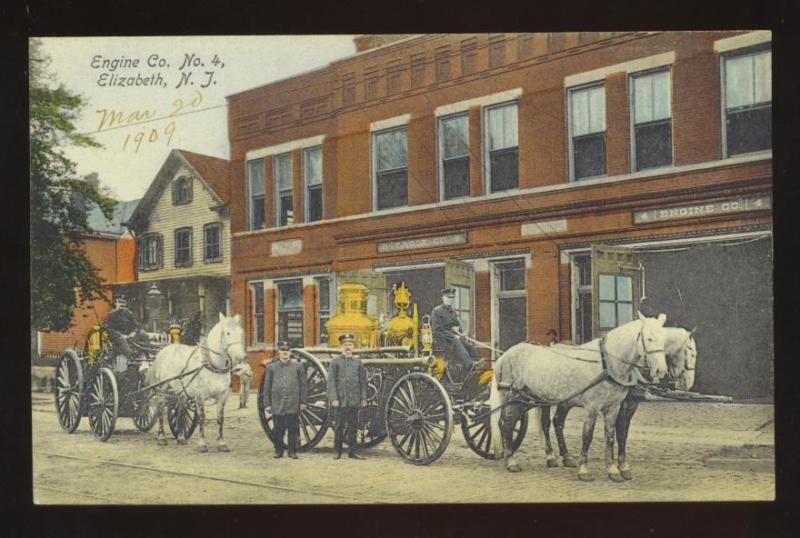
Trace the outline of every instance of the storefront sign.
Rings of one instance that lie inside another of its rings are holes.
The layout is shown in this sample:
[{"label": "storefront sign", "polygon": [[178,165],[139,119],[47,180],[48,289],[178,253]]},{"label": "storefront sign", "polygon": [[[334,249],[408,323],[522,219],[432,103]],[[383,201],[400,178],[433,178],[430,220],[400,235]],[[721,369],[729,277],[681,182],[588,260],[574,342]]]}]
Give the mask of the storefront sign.
[{"label": "storefront sign", "polygon": [[536,222],[523,224],[521,227],[521,235],[538,235],[550,233],[564,232],[568,230],[567,220],[563,219],[559,220]]},{"label": "storefront sign", "polygon": [[748,211],[771,209],[771,198],[765,195],[752,197],[740,198],[695,205],[656,209],[634,212],[634,223],[638,224],[668,220],[707,216]]},{"label": "storefront sign", "polygon": [[381,253],[405,250],[413,250],[453,245],[464,244],[467,242],[467,236],[465,232],[439,236],[418,238],[383,242],[378,243],[378,252]]},{"label": "storefront sign", "polygon": [[301,239],[290,239],[288,240],[278,241],[271,243],[271,256],[277,257],[295,255],[302,251],[303,243]]}]

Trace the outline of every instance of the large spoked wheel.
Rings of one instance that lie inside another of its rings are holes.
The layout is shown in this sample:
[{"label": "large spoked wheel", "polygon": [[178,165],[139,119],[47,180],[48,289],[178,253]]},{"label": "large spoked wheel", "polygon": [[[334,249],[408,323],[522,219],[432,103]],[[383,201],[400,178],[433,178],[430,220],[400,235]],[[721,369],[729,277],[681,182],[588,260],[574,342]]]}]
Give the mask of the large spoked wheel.
[{"label": "large spoked wheel", "polygon": [[356,433],[356,446],[359,450],[373,447],[385,440],[388,435],[385,428],[385,422],[381,414],[379,405],[375,403],[369,403],[363,408],[359,409],[358,414],[358,429]]},{"label": "large spoked wheel", "polygon": [[412,372],[399,379],[391,389],[386,408],[386,429],[396,451],[405,459],[413,464],[426,465],[436,461],[445,451],[452,435],[453,416],[449,397],[442,386],[435,378],[420,372]]},{"label": "large spoked wheel", "polygon": [[[318,444],[324,436],[328,428],[328,409],[326,375],[325,369],[317,358],[307,352],[294,350],[293,355],[304,367],[306,375],[307,397],[307,404],[305,408],[299,415],[299,427],[300,433],[298,451],[308,451]],[[258,390],[258,410],[259,418],[262,428],[269,439],[274,442],[274,431],[275,425],[272,413],[267,413],[265,406],[265,376],[263,376]]]},{"label": "large spoked wheel", "polygon": [[117,383],[113,373],[109,368],[102,367],[97,370],[88,391],[88,414],[90,427],[96,438],[102,441],[107,441],[114,431],[119,405],[119,401]]},{"label": "large spoked wheel", "polygon": [[75,353],[67,351],[61,357],[56,367],[55,373],[54,392],[55,405],[60,425],[66,432],[71,433],[77,429],[81,419],[81,402],[83,390],[83,372],[79,359]]},{"label": "large spoked wheel", "polygon": [[196,428],[199,419],[196,402],[193,398],[177,397],[168,406],[167,416],[169,427],[174,437],[178,439],[181,433],[186,440],[190,439]]},{"label": "large spoked wheel", "polygon": [[[473,405],[465,406],[463,410],[463,417],[461,423],[462,432],[470,449],[481,457],[488,459],[498,459],[491,445],[492,437],[490,425],[490,418],[489,405],[484,402]],[[515,452],[521,445],[527,432],[528,422],[528,414],[526,410],[516,419],[512,432],[512,448]]]},{"label": "large spoked wheel", "polygon": [[[140,392],[135,396],[133,404],[134,408],[133,422],[136,428],[142,432],[146,432],[152,429],[157,420],[157,407],[152,399],[152,394],[147,391]],[[144,385],[144,379],[140,378],[137,382],[136,389],[138,392]]]}]

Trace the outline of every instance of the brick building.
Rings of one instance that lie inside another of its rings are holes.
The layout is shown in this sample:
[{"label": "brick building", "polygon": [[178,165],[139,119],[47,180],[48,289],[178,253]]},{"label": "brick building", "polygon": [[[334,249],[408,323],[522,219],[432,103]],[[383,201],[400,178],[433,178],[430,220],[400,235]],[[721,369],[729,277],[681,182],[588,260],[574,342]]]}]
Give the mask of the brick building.
[{"label": "brick building", "polygon": [[136,248],[135,241],[123,224],[133,212],[139,200],[118,202],[111,220],[106,219],[98,207],[92,207],[87,216],[89,225],[95,232],[83,238],[83,248],[92,264],[98,269],[100,277],[109,288],[107,301],[96,301],[78,306],[74,309],[70,328],[65,331],[58,332],[50,331],[37,333],[36,354],[40,356],[58,356],[68,347],[83,348],[90,329],[99,320],[103,320],[111,309],[111,289],[113,285],[134,281],[136,277],[134,261]]},{"label": "brick building", "polygon": [[470,333],[503,349],[521,340],[544,341],[547,330],[554,327],[564,340],[584,342],[633,317],[643,297],[667,312],[671,324],[698,328],[698,390],[749,398],[772,395],[771,128],[771,57],[769,32],[724,31],[687,33],[605,32],[409,36],[392,41],[359,37],[359,53],[314,71],[229,96],[231,227],[231,311],[244,313],[253,362],[270,353],[276,339],[290,339],[294,345],[314,345],[324,339],[324,323],[334,308],[336,282],[359,281],[371,287],[370,314],[389,313],[388,289],[399,280],[407,281],[423,315],[438,302],[438,290],[446,284],[460,288],[456,302]]}]

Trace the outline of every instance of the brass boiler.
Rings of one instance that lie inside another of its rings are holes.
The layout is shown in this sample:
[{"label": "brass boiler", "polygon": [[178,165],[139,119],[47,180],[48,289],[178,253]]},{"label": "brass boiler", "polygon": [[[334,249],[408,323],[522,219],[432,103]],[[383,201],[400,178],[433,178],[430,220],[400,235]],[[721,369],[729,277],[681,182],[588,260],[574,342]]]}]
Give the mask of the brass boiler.
[{"label": "brass boiler", "polygon": [[106,347],[111,347],[110,335],[105,328],[98,324],[94,324],[87,336],[85,351],[88,365],[93,365],[97,357],[97,353],[102,349]]},{"label": "brass boiler", "polygon": [[367,316],[368,287],[364,285],[355,283],[342,283],[338,289],[337,313],[326,323],[329,345],[333,347],[339,347],[339,337],[343,334],[352,333],[356,338],[356,347],[363,348],[375,348],[379,346],[380,331],[378,321]]},{"label": "brass boiler", "polygon": [[418,316],[417,305],[413,303],[413,312],[412,316],[408,316],[408,308],[411,303],[411,293],[403,281],[393,287],[394,304],[397,309],[397,315],[388,322],[386,329],[386,336],[387,340],[390,345],[400,345],[412,348],[416,354],[418,350]]}]

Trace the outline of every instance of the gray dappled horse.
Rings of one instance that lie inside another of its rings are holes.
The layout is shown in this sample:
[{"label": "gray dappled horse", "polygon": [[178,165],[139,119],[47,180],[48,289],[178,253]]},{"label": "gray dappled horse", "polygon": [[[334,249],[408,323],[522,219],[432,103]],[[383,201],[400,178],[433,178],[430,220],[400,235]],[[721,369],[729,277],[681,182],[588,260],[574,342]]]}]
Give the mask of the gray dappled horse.
[{"label": "gray dappled horse", "polygon": [[651,379],[658,380],[668,373],[665,355],[665,314],[653,319],[639,314],[639,319],[624,324],[610,331],[602,340],[604,364],[598,362],[596,356],[589,360],[564,360],[563,355],[550,348],[523,342],[515,345],[503,354],[495,364],[490,397],[492,440],[494,452],[505,457],[507,470],[520,471],[519,465],[513,457],[511,439],[513,426],[520,414],[529,408],[523,403],[508,402],[514,393],[527,394],[539,402],[564,403],[583,406],[587,413],[583,429],[583,442],[579,461],[578,477],[582,480],[591,480],[588,468],[588,454],[597,417],[602,413],[605,427],[606,468],[609,478],[614,481],[623,481],[614,454],[616,423],[621,404],[626,397],[630,387],[636,385],[639,368],[648,368]]},{"label": "gray dappled horse", "polygon": [[[672,382],[677,390],[689,391],[694,384],[697,355],[697,346],[692,331],[682,328],[670,327],[665,329],[665,350],[668,368],[666,380]],[[629,480],[633,478],[631,467],[626,458],[626,443],[632,417],[638,407],[640,399],[630,393],[621,404],[616,426],[616,440],[618,448],[618,461],[620,473],[623,479]],[[563,433],[566,418],[572,406],[567,403],[558,404],[552,420],[562,462],[565,467],[577,467],[577,463],[568,452]],[[565,360],[591,358],[592,354],[599,361],[600,339],[598,338],[579,346],[556,344],[550,349],[563,354]],[[551,444],[550,431],[550,406],[536,407],[537,420],[545,442],[546,467],[557,467],[558,463]]]},{"label": "gray dappled horse", "polygon": [[[175,378],[166,384],[171,393],[182,399],[192,398],[197,406],[200,432],[199,451],[207,452],[204,427],[205,419],[204,403],[211,398],[216,401],[218,430],[217,449],[224,452],[229,451],[223,437],[224,409],[229,392],[232,369],[245,360],[244,332],[240,324],[240,316],[227,317],[220,313],[219,321],[197,345],[171,344],[162,349],[147,372],[147,384],[149,385]],[[160,446],[168,445],[164,432],[164,419],[167,411],[165,387],[161,387],[157,392],[157,412],[159,419],[157,441]],[[179,427],[178,444],[186,444],[183,429]]]}]

